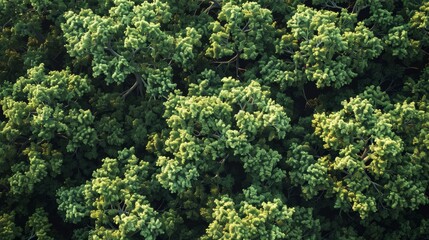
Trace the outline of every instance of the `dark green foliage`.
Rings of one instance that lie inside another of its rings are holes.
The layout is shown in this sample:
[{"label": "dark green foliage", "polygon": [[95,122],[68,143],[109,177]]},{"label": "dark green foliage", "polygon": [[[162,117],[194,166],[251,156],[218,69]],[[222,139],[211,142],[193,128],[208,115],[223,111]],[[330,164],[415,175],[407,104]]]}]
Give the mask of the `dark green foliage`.
[{"label": "dark green foliage", "polygon": [[42,0],[0,0],[0,218],[0,239],[326,239],[426,239],[429,234],[428,196],[429,188],[429,2],[417,0],[355,0],[315,0],[309,1],[287,0],[90,0],[86,1]]}]

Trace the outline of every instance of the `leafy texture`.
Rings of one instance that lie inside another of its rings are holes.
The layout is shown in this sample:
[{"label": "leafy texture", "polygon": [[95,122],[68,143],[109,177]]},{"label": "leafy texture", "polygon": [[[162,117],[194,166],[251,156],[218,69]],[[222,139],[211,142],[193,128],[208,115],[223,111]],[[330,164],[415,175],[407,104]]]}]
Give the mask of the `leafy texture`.
[{"label": "leafy texture", "polygon": [[363,219],[370,213],[382,208],[404,208],[417,209],[421,204],[426,204],[428,200],[425,191],[427,187],[427,179],[421,177],[420,171],[424,171],[423,159],[413,155],[414,151],[412,145],[418,140],[414,138],[414,143],[406,138],[406,134],[416,130],[415,137],[421,134],[426,135],[428,117],[427,112],[417,109],[414,104],[405,102],[392,104],[387,95],[376,88],[369,88],[364,93],[343,103],[343,109],[337,112],[328,115],[324,114],[316,114],[313,122],[315,129],[315,133],[323,139],[325,148],[335,151],[334,155],[327,156],[329,160],[329,170],[324,172],[334,181],[332,190],[337,196],[336,207],[347,209],[351,207],[353,211],[357,211]]},{"label": "leafy texture", "polygon": [[429,234],[428,196],[429,150],[429,2],[417,0],[310,0],[97,0],[75,1],[53,0],[0,0],[0,206],[0,239],[160,239],[375,239],[426,239]]},{"label": "leafy texture", "polygon": [[[10,92],[0,101],[6,121],[1,126],[2,139],[7,149],[14,143],[19,144],[22,150],[14,156],[16,162],[9,160],[12,165],[13,175],[9,177],[11,191],[15,193],[31,192],[36,184],[49,175],[54,176],[60,173],[63,153],[55,149],[54,143],[56,138],[64,138],[66,152],[72,152],[82,145],[90,146],[94,144],[95,132],[92,126],[94,118],[89,110],[83,109],[75,102],[92,89],[86,78],[70,74],[70,71],[52,72],[46,75],[43,65],[28,70],[27,77],[21,77],[13,86]],[[6,155],[4,161],[12,159]]]},{"label": "leafy texture", "polygon": [[297,81],[311,81],[316,83],[317,87],[324,87],[331,86],[338,88],[350,83],[354,77],[365,70],[368,64],[368,60],[372,59],[378,56],[383,48],[379,39],[366,27],[361,23],[356,23],[357,19],[355,14],[351,14],[344,10],[339,13],[328,11],[319,11],[299,4],[296,12],[287,23],[288,30],[281,38],[276,47],[276,51],[281,54],[289,54],[291,62],[285,64],[272,56],[266,64],[268,64],[266,71],[271,72],[271,67],[275,67],[276,71],[282,71],[281,76],[277,76],[272,80],[279,81],[283,84],[290,85]]},{"label": "leafy texture", "polygon": [[164,115],[167,119],[167,123],[171,130],[168,138],[165,142],[166,151],[174,157],[162,156],[158,158],[157,165],[161,167],[161,172],[157,177],[161,184],[173,192],[179,192],[191,187],[193,182],[205,173],[215,173],[218,178],[226,161],[241,161],[244,169],[255,181],[280,181],[284,176],[284,172],[276,166],[281,158],[280,154],[261,141],[255,142],[256,138],[263,139],[267,142],[277,139],[283,139],[290,127],[288,118],[282,107],[269,98],[269,92],[261,88],[260,84],[254,81],[244,86],[232,78],[224,78],[222,81],[223,85],[217,96],[189,96],[171,95],[166,104],[166,110]]},{"label": "leafy texture", "polygon": [[163,233],[162,224],[159,218],[159,214],[151,207],[144,194],[150,190],[148,188],[150,183],[147,179],[148,169],[148,163],[140,160],[135,156],[132,149],[126,149],[119,152],[116,159],[107,158],[103,160],[103,165],[93,173],[93,179],[83,185],[70,189],[60,189],[58,193],[59,209],[64,212],[67,220],[76,222],[81,220],[84,217],[89,217],[95,220],[95,227],[89,231],[89,237],[97,239],[127,239],[134,234],[138,234],[146,239],[155,239],[158,234]]}]

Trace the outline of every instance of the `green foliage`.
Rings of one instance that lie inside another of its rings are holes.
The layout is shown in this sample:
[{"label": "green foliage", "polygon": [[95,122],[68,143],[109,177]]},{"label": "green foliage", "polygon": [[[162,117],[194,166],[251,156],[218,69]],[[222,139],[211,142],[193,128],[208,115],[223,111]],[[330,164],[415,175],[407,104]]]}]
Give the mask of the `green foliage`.
[{"label": "green foliage", "polygon": [[146,89],[146,93],[150,96],[155,97],[168,95],[176,85],[173,81],[171,61],[186,69],[190,69],[196,56],[194,48],[202,44],[198,41],[201,36],[193,27],[187,27],[183,33],[175,35],[167,31],[166,27],[172,20],[169,3],[158,1],[152,3],[144,2],[138,5],[131,1],[121,0],[116,0],[106,15],[98,15],[90,9],[82,9],[79,13],[69,12],[65,14],[66,21],[62,26],[67,41],[66,48],[71,57],[84,58],[90,55],[93,77],[104,76],[107,84],[115,83],[119,84],[125,82],[128,77],[134,75],[136,83],[132,90],[138,85],[140,90],[143,84]]},{"label": "green foliage", "polygon": [[0,230],[1,228],[0,235],[1,239],[8,240],[12,240],[17,238],[20,234],[22,230],[23,229],[18,228],[14,222],[14,214],[10,214],[2,213],[0,216]]},{"label": "green foliage", "polygon": [[64,212],[67,220],[75,222],[79,222],[84,217],[89,217],[94,219],[95,226],[89,232],[89,237],[95,239],[128,239],[131,235],[138,234],[146,239],[154,239],[163,232],[159,214],[150,205],[144,194],[150,192],[151,179],[147,179],[148,173],[148,163],[140,160],[134,155],[134,149],[125,149],[119,152],[116,159],[107,158],[103,159],[103,165],[93,173],[93,179],[80,186],[69,189],[59,189],[58,194],[59,210]]},{"label": "green foliage", "polygon": [[231,78],[222,79],[223,86],[217,96],[180,96],[178,91],[175,95],[171,95],[166,103],[165,117],[171,130],[165,142],[165,150],[174,157],[162,156],[158,158],[157,165],[161,167],[161,173],[157,175],[158,181],[172,192],[180,192],[191,187],[193,182],[205,173],[215,173],[214,177],[219,177],[226,161],[242,161],[244,170],[256,181],[280,181],[284,176],[284,172],[276,166],[282,156],[266,144],[274,139],[283,139],[290,126],[288,117],[282,107],[269,98],[269,92],[261,88],[260,84],[254,81],[245,85]]},{"label": "green foliage", "polygon": [[429,233],[428,197],[429,181],[429,64],[429,3],[421,0],[384,1],[380,0],[252,0],[89,0],[85,1],[41,0],[0,0],[0,205],[0,239],[342,239],[426,239]]},{"label": "green foliage", "polygon": [[389,46],[389,50],[390,48],[393,56],[397,56],[400,58],[411,57],[415,56],[418,52],[419,44],[419,42],[412,39],[409,39],[408,32],[409,32],[406,25],[400,25],[402,26],[395,27],[390,29],[389,33],[386,38],[385,43]]},{"label": "green foliage", "polygon": [[34,238],[36,238],[42,240],[51,240],[55,239],[50,236],[50,232],[51,224],[50,224],[48,219],[47,214],[42,208],[37,208],[34,213],[30,216],[27,222],[27,228],[29,229],[30,233],[29,239]]},{"label": "green foliage", "polygon": [[310,149],[309,143],[302,145],[298,145],[294,143],[291,146],[291,151],[287,160],[286,163],[290,168],[289,175],[292,185],[301,187],[302,194],[304,198],[309,199],[319,194],[319,191],[331,188],[331,183],[328,176],[329,162],[329,158],[327,157],[316,159],[309,153]]},{"label": "green foliage", "polygon": [[69,70],[58,72],[54,71],[46,75],[43,65],[28,70],[27,77],[20,77],[9,92],[3,92],[4,96],[0,101],[6,121],[1,125],[2,141],[7,146],[15,143],[20,146],[22,151],[5,158],[10,161],[12,174],[9,178],[12,193],[32,192],[35,184],[39,182],[48,175],[54,176],[60,173],[64,152],[55,149],[54,143],[58,137],[63,138],[66,152],[72,152],[82,146],[94,146],[95,132],[92,126],[94,118],[89,110],[82,109],[76,101],[91,90],[91,86],[86,78],[70,74]]},{"label": "green foliage", "polygon": [[379,89],[372,87],[356,97],[344,102],[342,110],[328,115],[324,113],[314,115],[313,123],[315,128],[315,134],[321,137],[325,143],[324,148],[332,150],[332,154],[327,156],[329,160],[329,168],[324,175],[332,180],[332,189],[327,188],[336,195],[336,207],[346,210],[350,208],[360,214],[361,218],[365,218],[371,213],[383,208],[401,209],[406,208],[415,209],[429,201],[425,193],[428,182],[427,178],[422,178],[421,172],[426,165],[419,156],[415,156],[413,148],[405,147],[413,144],[406,138],[406,134],[416,130],[415,136],[426,135],[428,116],[427,112],[417,109],[414,104],[405,102],[392,104],[386,94]]},{"label": "green foliage", "polygon": [[412,25],[414,27],[418,29],[420,29],[427,32],[429,28],[429,19],[428,15],[429,9],[429,3],[427,2],[425,3],[423,3],[419,8],[419,10],[414,13],[411,19]]},{"label": "green foliage", "polygon": [[251,187],[244,191],[244,200],[236,204],[233,199],[227,196],[222,196],[221,198],[214,201],[215,205],[212,215],[213,220],[207,229],[202,239],[318,239],[317,233],[320,226],[317,220],[312,219],[312,213],[306,209],[300,208],[291,208],[286,206],[280,199],[276,198],[269,200],[263,195],[259,195],[255,188]]},{"label": "green foliage", "polygon": [[20,1],[12,0],[2,0],[0,3],[0,21],[1,25],[0,36],[0,83],[7,81],[13,82],[19,77],[25,74],[25,71],[42,63],[44,63],[49,66],[56,65],[61,65],[58,58],[59,55],[64,48],[60,32],[57,26],[58,20],[62,19],[61,16],[67,7],[67,3],[62,0],[45,1],[29,0]]},{"label": "green foliage", "polygon": [[271,11],[261,7],[258,3],[252,2],[246,2],[242,4],[235,4],[231,2],[227,2],[222,8],[218,16],[218,20],[211,23],[210,27],[213,32],[210,38],[210,47],[206,50],[206,55],[212,58],[219,59],[219,58],[235,56],[234,58],[248,59],[253,60],[270,48],[270,44],[272,45],[274,33],[274,26]]},{"label": "green foliage", "polygon": [[381,52],[383,48],[379,39],[366,27],[361,23],[356,24],[357,20],[356,14],[351,14],[344,10],[339,13],[328,11],[318,11],[303,5],[299,5],[295,13],[287,23],[288,31],[283,33],[282,37],[276,43],[276,52],[279,54],[286,54],[290,56],[290,63],[285,64],[273,57],[262,63],[268,67],[265,71],[269,72],[270,68],[274,67],[275,71],[282,71],[275,74],[280,78],[272,78],[272,81],[278,81],[287,86],[309,81],[315,82],[318,88],[330,86],[339,88],[350,83],[358,74],[363,72],[368,65],[368,61],[378,56]]}]

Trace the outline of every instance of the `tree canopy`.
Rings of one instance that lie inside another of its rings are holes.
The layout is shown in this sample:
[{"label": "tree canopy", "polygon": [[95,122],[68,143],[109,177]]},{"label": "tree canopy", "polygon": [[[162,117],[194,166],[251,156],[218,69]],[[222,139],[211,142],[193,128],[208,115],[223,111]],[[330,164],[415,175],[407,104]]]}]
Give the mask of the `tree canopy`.
[{"label": "tree canopy", "polygon": [[427,239],[429,230],[429,2],[422,0],[308,0],[91,0],[85,1],[47,0],[0,0],[0,225],[0,239],[203,239],[381,239]]}]

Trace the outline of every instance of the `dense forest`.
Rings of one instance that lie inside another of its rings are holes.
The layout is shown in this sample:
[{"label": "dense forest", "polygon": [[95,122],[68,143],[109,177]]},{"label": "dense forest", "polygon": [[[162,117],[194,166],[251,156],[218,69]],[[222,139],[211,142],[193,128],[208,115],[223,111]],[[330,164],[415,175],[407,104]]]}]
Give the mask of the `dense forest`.
[{"label": "dense forest", "polygon": [[108,0],[0,0],[0,240],[23,239],[149,239],[257,239],[321,239],[344,240],[385,239],[429,239],[429,1],[424,0]]}]

